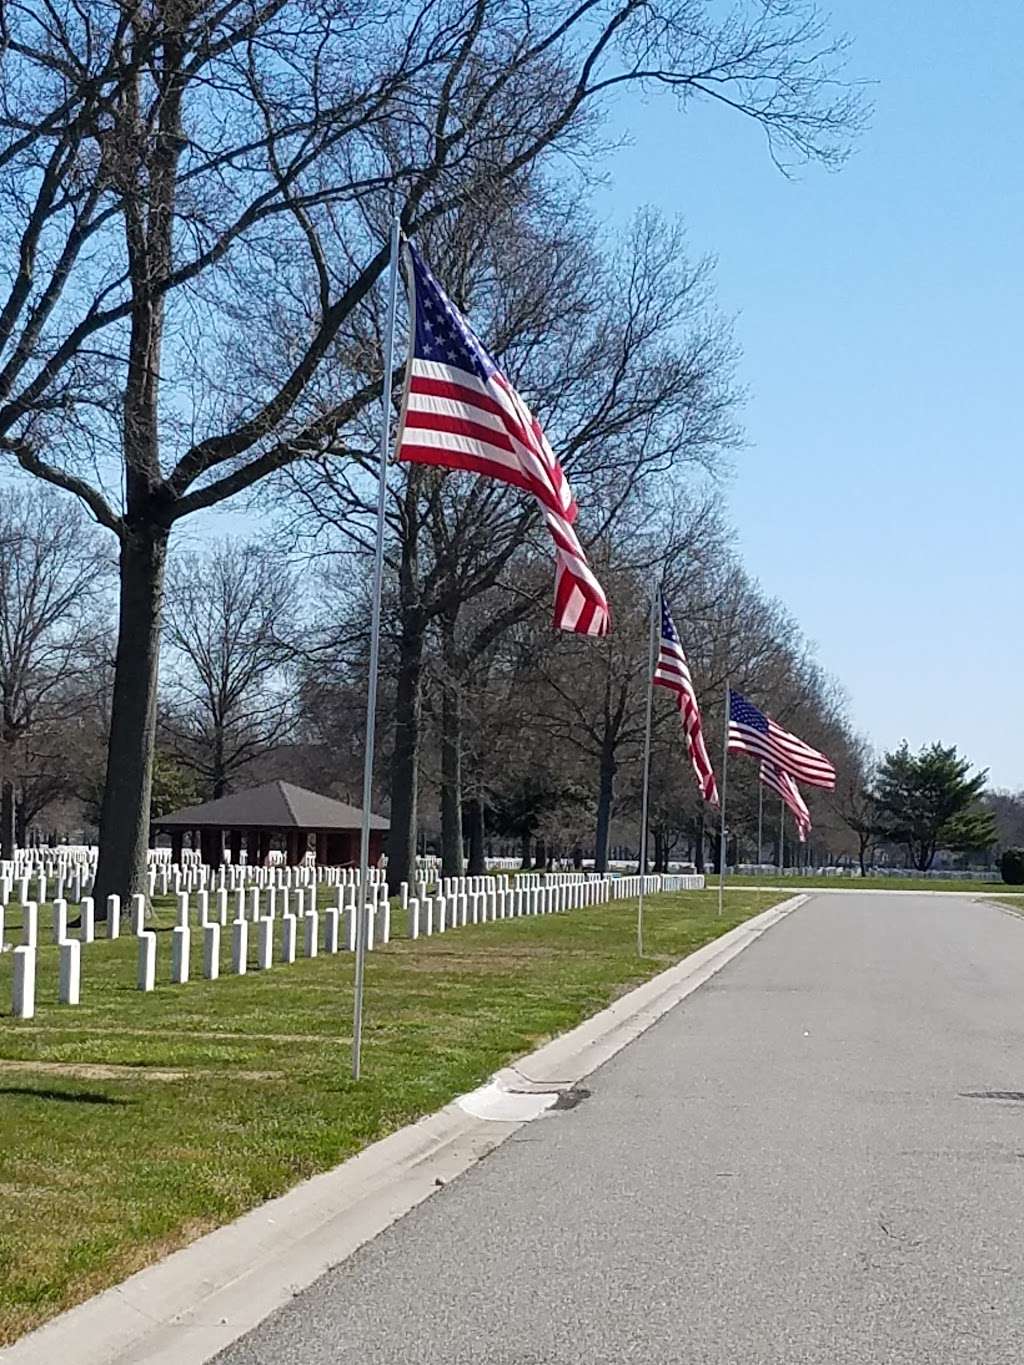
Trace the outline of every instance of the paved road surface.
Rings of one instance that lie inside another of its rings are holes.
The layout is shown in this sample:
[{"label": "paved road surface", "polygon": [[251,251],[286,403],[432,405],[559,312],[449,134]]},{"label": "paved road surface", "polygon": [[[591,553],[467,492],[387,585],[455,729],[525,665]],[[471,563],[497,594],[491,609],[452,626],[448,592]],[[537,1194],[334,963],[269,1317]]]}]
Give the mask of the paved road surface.
[{"label": "paved road surface", "polygon": [[592,1078],[593,1094],[573,1110],[545,1116],[219,1357],[223,1365],[646,1365],[882,1365],[1019,1365],[1024,1359],[1024,920],[966,898],[890,896],[817,895]]}]

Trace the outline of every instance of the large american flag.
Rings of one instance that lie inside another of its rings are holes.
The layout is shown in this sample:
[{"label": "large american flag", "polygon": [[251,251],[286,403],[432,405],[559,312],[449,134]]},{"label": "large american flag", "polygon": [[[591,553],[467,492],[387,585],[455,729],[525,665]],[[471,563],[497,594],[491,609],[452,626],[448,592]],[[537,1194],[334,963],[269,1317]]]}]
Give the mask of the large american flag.
[{"label": "large american flag", "polygon": [[812,827],[810,813],[805,801],[796,784],[787,773],[768,760],[762,760],[760,772],[760,780],[779,795],[794,817],[800,842],[805,842]]},{"label": "large american flag", "polygon": [[578,511],[566,478],[538,422],[434,276],[411,242],[407,249],[412,334],[397,448],[398,460],[472,471],[487,475],[532,493],[539,503],[555,545],[556,569],[554,627],[596,637],[609,630],[609,606],[604,592],[590,568],[573,526]]},{"label": "large american flag", "polygon": [[778,725],[738,693],[729,690],[730,716],[728,730],[728,752],[745,753],[760,759],[767,759],[792,777],[812,786],[834,791],[836,780],[835,768],[827,757]]},{"label": "large american flag", "polygon": [[661,620],[660,646],[653,682],[672,691],[676,697],[686,744],[703,797],[710,803],[718,805],[718,794],[714,775],[703,738],[700,713],[689,667],[663,593],[660,598]]}]

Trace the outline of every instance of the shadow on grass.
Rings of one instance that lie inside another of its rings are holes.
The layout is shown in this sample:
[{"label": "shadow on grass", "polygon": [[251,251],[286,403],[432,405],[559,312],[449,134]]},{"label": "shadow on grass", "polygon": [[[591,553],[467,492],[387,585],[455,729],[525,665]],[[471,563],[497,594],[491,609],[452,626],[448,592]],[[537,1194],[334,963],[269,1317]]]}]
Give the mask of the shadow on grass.
[{"label": "shadow on grass", "polygon": [[95,1092],[65,1092],[53,1090],[39,1089],[27,1086],[0,1086],[0,1096],[24,1096],[43,1100],[87,1105],[126,1106],[134,1102],[127,1099],[110,1096]]}]

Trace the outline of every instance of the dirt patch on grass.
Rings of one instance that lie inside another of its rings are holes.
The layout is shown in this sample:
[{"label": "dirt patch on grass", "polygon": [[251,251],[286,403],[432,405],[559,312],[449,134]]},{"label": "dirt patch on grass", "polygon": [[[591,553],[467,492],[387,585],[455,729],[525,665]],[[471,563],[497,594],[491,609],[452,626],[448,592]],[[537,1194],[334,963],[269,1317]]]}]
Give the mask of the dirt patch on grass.
[{"label": "dirt patch on grass", "polygon": [[[114,1080],[137,1079],[165,1082],[176,1082],[200,1076],[217,1076],[224,1073],[211,1068],[170,1069],[118,1064],[64,1063],[44,1061],[0,1059],[0,1072],[31,1072],[85,1080]],[[229,1073],[232,1080],[259,1081],[283,1079],[282,1072],[231,1069]]]},{"label": "dirt patch on grass", "polygon": [[[351,1041],[339,1038],[337,1034],[259,1032],[215,1030],[198,1030],[188,1027],[188,1039],[295,1043]],[[70,1035],[77,1038],[96,1037],[108,1042],[112,1037],[148,1037],[165,1038],[167,1033],[166,1027],[144,1029],[117,1027],[114,1031],[108,1027],[86,1028],[81,1027],[63,1028],[46,1025],[18,1025],[18,1036],[30,1033],[53,1035]]]},{"label": "dirt patch on grass", "polygon": [[402,958],[402,971],[414,974],[436,974],[451,972],[486,974],[491,973],[502,974],[538,961],[563,961],[574,958],[591,958],[595,955],[586,949],[561,949],[554,951],[547,946],[536,949],[497,949],[475,953],[448,952],[441,950],[421,952],[418,956],[410,953]]}]

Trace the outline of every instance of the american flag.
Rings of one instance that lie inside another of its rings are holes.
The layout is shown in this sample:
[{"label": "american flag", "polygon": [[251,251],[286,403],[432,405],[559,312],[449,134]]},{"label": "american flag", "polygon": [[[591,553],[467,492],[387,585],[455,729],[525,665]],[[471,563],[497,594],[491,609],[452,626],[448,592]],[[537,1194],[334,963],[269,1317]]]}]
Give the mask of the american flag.
[{"label": "american flag", "polygon": [[676,697],[686,744],[704,800],[712,804],[718,805],[718,794],[714,775],[703,738],[700,713],[687,660],[671,617],[665,597],[661,594],[661,631],[659,652],[653,682],[672,691]]},{"label": "american flag", "polygon": [[746,753],[756,758],[769,760],[791,776],[811,786],[834,790],[836,782],[835,768],[827,757],[779,726],[739,694],[730,690],[729,697],[730,716],[728,730],[728,752]]},{"label": "american flag", "polygon": [[487,475],[532,493],[539,503],[555,545],[556,569],[554,627],[596,637],[609,630],[609,606],[604,592],[590,568],[573,526],[578,511],[566,478],[538,422],[411,243],[407,245],[411,324],[412,335],[397,448],[398,460],[471,471]]},{"label": "american flag", "polygon": [[802,795],[793,779],[784,771],[768,760],[762,760],[759,779],[778,794],[793,814],[800,842],[805,842],[812,827],[810,813]]}]

